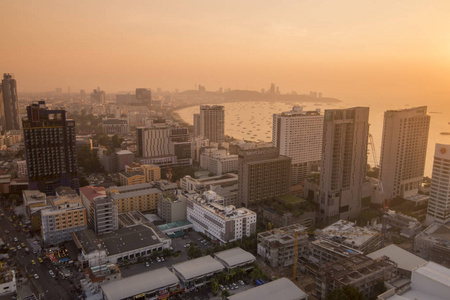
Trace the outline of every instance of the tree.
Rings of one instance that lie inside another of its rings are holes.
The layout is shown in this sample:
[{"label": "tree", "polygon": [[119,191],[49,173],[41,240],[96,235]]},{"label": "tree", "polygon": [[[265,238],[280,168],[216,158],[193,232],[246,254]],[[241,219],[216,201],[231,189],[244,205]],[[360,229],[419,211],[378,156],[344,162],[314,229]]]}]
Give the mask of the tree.
[{"label": "tree", "polygon": [[217,295],[218,289],[219,291],[219,284],[217,279],[216,278],[212,278],[210,282],[211,282],[211,284],[212,292],[214,296]]},{"label": "tree", "polygon": [[196,246],[195,245],[192,241],[190,244],[190,246],[187,250],[187,254],[190,259],[197,258],[202,256],[202,252],[201,249]]},{"label": "tree", "polygon": [[87,177],[81,176],[80,175],[79,180],[80,187],[88,186],[89,185],[89,181],[85,178]]},{"label": "tree", "polygon": [[231,269],[229,272],[229,274],[232,280],[236,275],[236,270],[235,269]]},{"label": "tree", "polygon": [[255,267],[254,268],[251,273],[250,275],[253,280],[256,280],[262,277],[263,277],[263,273],[259,268]]},{"label": "tree", "polygon": [[365,297],[363,293],[359,291],[359,289],[351,285],[347,285],[339,288],[337,288],[332,291],[326,296],[326,300],[365,300]]},{"label": "tree", "polygon": [[229,295],[230,297],[230,295],[229,291],[225,289],[225,291],[224,289],[221,293],[222,300],[225,300]]},{"label": "tree", "polygon": [[120,136],[114,135],[111,139],[112,143],[112,147],[115,148],[120,148],[122,143],[124,139],[119,137]]}]

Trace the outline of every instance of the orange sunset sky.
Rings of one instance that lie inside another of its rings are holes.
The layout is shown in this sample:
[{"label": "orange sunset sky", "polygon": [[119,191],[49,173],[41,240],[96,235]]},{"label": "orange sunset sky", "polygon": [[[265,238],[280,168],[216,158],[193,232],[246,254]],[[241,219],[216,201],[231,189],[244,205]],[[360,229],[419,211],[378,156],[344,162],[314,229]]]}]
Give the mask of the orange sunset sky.
[{"label": "orange sunset sky", "polygon": [[15,73],[19,92],[44,91],[70,87],[73,92],[84,89],[88,92],[99,85],[108,93],[143,87],[186,90],[194,88],[194,84],[203,84],[209,90],[224,88],[260,90],[275,82],[283,93],[294,90],[302,94],[316,89],[331,97],[391,101],[396,98],[433,101],[443,104],[450,99],[450,1],[424,0],[326,0],[268,1],[264,0],[232,1],[149,1],[63,1],[59,0],[33,1],[12,1],[0,0],[1,45],[0,50],[0,73]]}]

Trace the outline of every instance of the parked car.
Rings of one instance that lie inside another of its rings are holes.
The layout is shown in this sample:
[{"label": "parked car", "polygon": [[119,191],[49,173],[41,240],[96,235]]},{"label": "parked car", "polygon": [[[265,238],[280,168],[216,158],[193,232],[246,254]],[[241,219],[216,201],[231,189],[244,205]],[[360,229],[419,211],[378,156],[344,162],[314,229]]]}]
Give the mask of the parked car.
[{"label": "parked car", "polygon": [[34,274],[34,278],[36,279],[40,279],[39,278],[38,274]]}]

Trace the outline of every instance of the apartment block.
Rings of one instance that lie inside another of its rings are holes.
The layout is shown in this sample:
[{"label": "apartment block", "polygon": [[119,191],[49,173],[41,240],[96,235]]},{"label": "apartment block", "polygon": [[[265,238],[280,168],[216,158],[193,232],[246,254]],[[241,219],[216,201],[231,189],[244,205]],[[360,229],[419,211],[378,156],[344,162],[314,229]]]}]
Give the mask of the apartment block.
[{"label": "apartment block", "polygon": [[356,107],[345,109],[325,110],[324,121],[322,151],[321,171],[320,178],[320,196],[319,203],[318,220],[328,224],[334,223],[340,219],[354,218],[360,213],[362,206],[362,189],[365,178],[367,162],[368,128],[369,108],[363,107]]},{"label": "apartment block", "polygon": [[157,213],[157,204],[159,195],[162,191],[154,187],[150,184],[146,183],[132,185],[117,187],[111,187],[106,190],[106,194],[111,197],[117,207],[119,215],[121,213],[137,210],[144,212],[150,212]]},{"label": "apartment block", "polygon": [[427,107],[423,106],[401,110],[390,110],[385,112],[384,117],[384,121],[380,161],[380,173],[379,178],[382,182],[386,199],[398,197],[399,196],[405,198],[418,194],[418,190],[422,183],[423,179],[430,122],[430,116],[427,115]]},{"label": "apartment block", "polygon": [[322,145],[323,125],[324,117],[320,113],[320,109],[313,111],[303,111],[303,107],[294,106],[291,111],[273,115],[272,145],[280,150],[278,154],[292,158],[291,175],[292,185],[296,185],[304,181],[307,176],[313,171],[317,171],[319,165],[320,165]]},{"label": "apartment block", "polygon": [[185,220],[187,219],[186,212],[186,204],[187,198],[178,191],[175,194],[171,191],[167,191],[159,194],[158,205],[158,211],[157,213],[159,217],[168,223],[170,223]]},{"label": "apartment block", "polygon": [[128,172],[121,172],[119,173],[120,185],[123,186],[138,184],[144,183],[146,182],[144,174],[142,172],[130,171]]},{"label": "apartment block", "polygon": [[291,158],[284,156],[280,156],[278,148],[270,147],[266,148],[260,148],[248,150],[243,150],[239,151],[238,165],[239,185],[239,202],[246,207],[252,207],[265,200],[280,195],[289,194],[291,178]]},{"label": "apartment block", "polygon": [[215,240],[225,243],[231,242],[240,239],[245,236],[249,236],[256,232],[256,213],[246,208],[236,208],[233,206],[223,206],[223,198],[211,191],[200,194],[194,192],[186,194],[187,199],[186,203],[187,209],[187,220],[194,224],[194,230],[201,232]]},{"label": "apartment block", "polygon": [[105,187],[97,187],[88,186],[80,188],[80,196],[83,204],[86,209],[87,217],[87,226],[97,234],[107,233],[118,229],[118,214],[117,207],[110,197],[107,197]]}]

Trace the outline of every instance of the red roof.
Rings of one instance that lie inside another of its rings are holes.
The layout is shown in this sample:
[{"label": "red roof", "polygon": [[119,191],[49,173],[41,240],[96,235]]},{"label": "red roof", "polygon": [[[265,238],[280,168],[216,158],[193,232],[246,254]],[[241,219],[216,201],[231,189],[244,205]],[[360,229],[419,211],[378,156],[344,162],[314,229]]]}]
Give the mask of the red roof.
[{"label": "red roof", "polygon": [[105,197],[106,196],[105,191],[106,189],[103,187],[98,187],[86,186],[81,188],[80,189],[80,194],[82,194],[90,201],[91,201],[95,198],[101,196],[101,197]]}]

